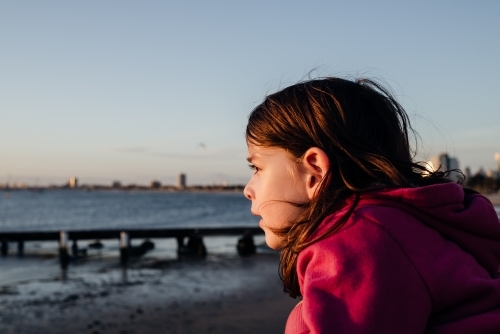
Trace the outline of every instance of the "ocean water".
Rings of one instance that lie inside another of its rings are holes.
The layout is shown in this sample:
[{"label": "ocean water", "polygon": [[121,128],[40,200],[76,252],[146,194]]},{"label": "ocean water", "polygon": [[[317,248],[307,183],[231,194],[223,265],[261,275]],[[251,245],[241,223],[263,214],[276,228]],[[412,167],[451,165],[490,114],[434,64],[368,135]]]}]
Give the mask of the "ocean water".
[{"label": "ocean water", "polygon": [[[48,190],[41,192],[32,192],[27,190],[8,192],[0,192],[0,231],[53,230],[74,230],[120,228],[139,228],[201,227],[258,226],[258,218],[250,214],[250,202],[239,192],[167,192],[145,191],[96,191],[68,190]],[[500,206],[495,206],[498,215],[500,216]]]},{"label": "ocean water", "polygon": [[69,230],[120,228],[131,228],[208,227],[243,226],[258,226],[258,218],[251,215],[250,210],[250,203],[241,192],[230,193],[224,192],[167,192],[145,191],[96,191],[68,190],[48,190],[41,192],[33,192],[26,190],[0,193],[0,231],[53,230]]},{"label": "ocean water", "polygon": [[[65,230],[71,234],[71,230],[163,228],[246,226],[257,227],[259,219],[250,213],[250,203],[241,192],[168,192],[146,191],[89,191],[69,189],[65,190],[46,190],[42,192],[20,191],[0,192],[0,231],[54,231]],[[34,241],[25,243],[24,256],[17,256],[17,242],[10,242],[8,257],[0,257],[0,287],[21,282],[30,282],[57,277],[60,273],[58,254],[58,240],[52,241]],[[105,278],[119,271],[119,239],[101,240],[105,247],[101,250],[88,249],[88,258],[71,263],[67,272],[80,279],[89,274]],[[238,258],[236,247],[238,236],[205,237],[204,241],[209,255],[209,262],[217,262],[221,258]],[[175,261],[177,257],[177,241],[173,239],[152,239],[156,247],[131,265],[140,266],[145,264],[166,261]],[[254,239],[261,254],[275,254],[264,245],[264,236],[258,235]],[[94,240],[78,240],[79,248],[86,248]],[[144,240],[132,239],[132,245],[138,245]],[[193,264],[192,271],[197,272],[197,265]]]}]

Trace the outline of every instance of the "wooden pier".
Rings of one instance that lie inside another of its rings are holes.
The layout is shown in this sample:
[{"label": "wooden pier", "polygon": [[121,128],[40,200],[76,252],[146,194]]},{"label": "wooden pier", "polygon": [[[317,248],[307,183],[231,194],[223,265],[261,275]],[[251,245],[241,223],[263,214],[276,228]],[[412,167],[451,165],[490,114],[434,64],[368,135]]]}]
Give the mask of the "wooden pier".
[{"label": "wooden pier", "polygon": [[[23,254],[25,241],[55,241],[59,243],[59,256],[62,268],[66,268],[71,259],[83,255],[77,244],[78,240],[96,240],[115,239],[119,241],[121,262],[125,264],[130,256],[141,255],[155,247],[153,243],[146,240],[164,238],[176,238],[178,245],[178,254],[189,256],[205,256],[206,252],[202,237],[215,236],[241,236],[236,246],[239,254],[243,256],[255,253],[255,247],[253,241],[253,235],[263,234],[263,230],[258,227],[222,227],[220,228],[172,228],[150,229],[113,229],[91,230],[45,231],[34,231],[0,232],[1,250],[2,256],[7,256],[9,243],[18,242],[18,253]],[[140,247],[131,247],[131,239],[146,239]],[[71,240],[72,244],[70,256],[68,244]],[[188,239],[187,243],[183,242]]]}]

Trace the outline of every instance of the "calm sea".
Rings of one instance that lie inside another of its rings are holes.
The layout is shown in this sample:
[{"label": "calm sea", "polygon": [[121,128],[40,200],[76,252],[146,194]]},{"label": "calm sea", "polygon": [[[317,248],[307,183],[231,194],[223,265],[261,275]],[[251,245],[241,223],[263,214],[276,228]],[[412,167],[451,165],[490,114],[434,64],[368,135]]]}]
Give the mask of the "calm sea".
[{"label": "calm sea", "polygon": [[[258,226],[258,218],[251,215],[250,210],[250,202],[240,193],[218,193],[131,191],[94,191],[72,190],[48,190],[41,192],[32,192],[27,190],[8,192],[0,192],[0,231],[45,230],[67,230],[119,228],[204,227],[243,226]],[[500,207],[496,205],[497,214],[500,214]]]},{"label": "calm sea", "polygon": [[0,231],[45,230],[68,230],[122,228],[202,227],[245,226],[258,226],[258,218],[251,215],[250,210],[250,202],[240,192],[234,193],[159,192],[147,191],[94,191],[72,190],[48,190],[41,192],[32,192],[27,190],[8,192],[0,192]]}]

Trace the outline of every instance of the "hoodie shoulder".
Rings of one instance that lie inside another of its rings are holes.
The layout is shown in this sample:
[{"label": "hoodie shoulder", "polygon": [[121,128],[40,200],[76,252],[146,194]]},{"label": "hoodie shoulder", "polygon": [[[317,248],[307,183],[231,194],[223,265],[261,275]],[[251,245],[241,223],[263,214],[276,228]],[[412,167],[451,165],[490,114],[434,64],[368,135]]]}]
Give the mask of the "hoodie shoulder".
[{"label": "hoodie shoulder", "polygon": [[[347,333],[366,328],[366,332],[408,332],[408,328],[416,328],[415,332],[451,333],[496,332],[500,331],[500,279],[496,278],[500,262],[499,223],[491,203],[481,195],[465,195],[460,186],[447,184],[428,187],[379,191],[363,197],[347,222],[339,231],[309,246],[299,253],[297,271],[303,297],[302,315],[306,325],[313,332],[321,332],[319,328],[335,328]],[[320,230],[335,223],[340,215],[335,214],[326,218]],[[370,319],[385,319],[382,323],[367,321]],[[440,198],[449,192],[449,198]],[[386,314],[394,315],[387,320]],[[411,326],[406,321],[415,321]]]},{"label": "hoodie shoulder", "polygon": [[445,239],[457,245],[464,251],[474,257],[477,262],[489,272],[490,276],[495,277],[500,267],[500,224],[495,210],[490,201],[480,194],[465,194],[462,186],[454,183],[448,183],[416,188],[404,188],[384,190],[365,194],[360,201],[358,210],[364,207],[372,207],[369,211],[376,215],[381,223],[392,221],[387,213],[385,217],[380,217],[381,212],[386,212],[383,208],[388,208],[403,213],[407,218],[397,224],[407,224],[403,221],[410,221],[414,219],[439,234]]},{"label": "hoodie shoulder", "polygon": [[[394,238],[381,226],[373,222],[361,213],[355,212],[341,230],[310,245],[300,252],[297,261],[297,272],[303,298],[301,314],[306,325],[312,333],[324,333],[328,329],[334,328],[340,333],[366,333],[370,332],[385,333],[424,333],[426,322],[431,312],[431,302],[429,289],[416,269]],[[327,226],[335,223],[336,217],[333,215],[325,220]],[[391,314],[390,321],[385,315]]]}]

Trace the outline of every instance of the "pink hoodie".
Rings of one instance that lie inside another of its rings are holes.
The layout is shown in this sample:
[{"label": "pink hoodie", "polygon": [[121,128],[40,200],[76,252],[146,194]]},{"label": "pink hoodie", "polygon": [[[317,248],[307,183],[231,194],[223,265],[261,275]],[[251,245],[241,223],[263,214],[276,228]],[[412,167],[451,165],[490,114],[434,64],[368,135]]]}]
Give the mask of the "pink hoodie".
[{"label": "pink hoodie", "polygon": [[[415,188],[405,188],[375,191],[364,194],[352,216],[340,231],[304,249],[298,256],[297,270],[303,299],[290,314],[286,327],[286,334],[299,333],[454,333],[500,333],[500,279],[496,278],[500,267],[500,225],[495,210],[487,199],[480,195],[465,195],[462,186],[452,183]],[[326,218],[317,232],[336,222],[342,211]]]}]

